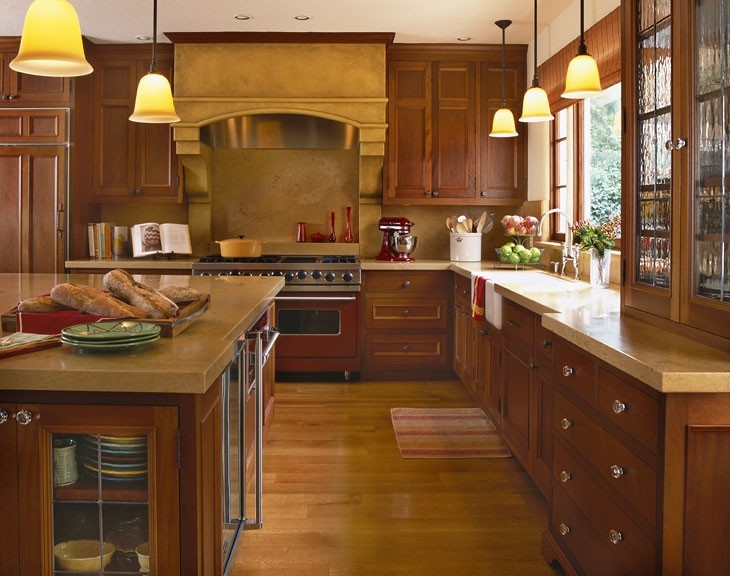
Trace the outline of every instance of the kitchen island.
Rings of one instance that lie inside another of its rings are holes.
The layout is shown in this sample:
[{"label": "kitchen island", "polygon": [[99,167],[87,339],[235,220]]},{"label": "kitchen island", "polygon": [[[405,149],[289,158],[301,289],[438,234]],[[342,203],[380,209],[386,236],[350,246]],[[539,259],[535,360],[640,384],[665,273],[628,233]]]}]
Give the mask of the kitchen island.
[{"label": "kitchen island", "polygon": [[[221,574],[222,478],[222,431],[221,376],[233,358],[235,340],[271,305],[284,280],[273,278],[206,278],[185,276],[180,281],[210,296],[210,305],[204,313],[174,338],[163,338],[129,353],[79,352],[65,345],[0,360],[0,449],[6,462],[17,463],[0,468],[0,486],[6,496],[0,503],[0,517],[6,518],[4,536],[9,554],[0,555],[0,574],[53,574],[55,545],[62,541],[89,538],[92,532],[116,543],[116,551],[108,570],[138,571],[134,546],[143,535],[150,541],[153,574]],[[28,275],[0,274],[0,307],[8,311],[20,300],[45,293],[56,284],[67,281],[101,287],[100,275]],[[52,460],[53,448],[70,437],[85,457],[66,470],[73,482],[64,482]],[[131,472],[102,458],[106,453],[136,462]],[[88,456],[95,437],[101,446],[99,464]],[[136,537],[127,534],[133,525]]]}]

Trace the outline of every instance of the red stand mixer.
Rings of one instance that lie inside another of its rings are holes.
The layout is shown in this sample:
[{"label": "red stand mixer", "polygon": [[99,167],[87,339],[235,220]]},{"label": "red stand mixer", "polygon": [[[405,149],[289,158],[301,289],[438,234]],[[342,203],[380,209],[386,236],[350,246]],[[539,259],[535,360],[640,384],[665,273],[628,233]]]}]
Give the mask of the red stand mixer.
[{"label": "red stand mixer", "polygon": [[410,255],[415,249],[417,241],[417,237],[410,235],[410,230],[414,223],[403,217],[384,217],[379,220],[379,228],[384,234],[380,253],[376,257],[377,260],[404,262],[410,262],[415,259]]}]

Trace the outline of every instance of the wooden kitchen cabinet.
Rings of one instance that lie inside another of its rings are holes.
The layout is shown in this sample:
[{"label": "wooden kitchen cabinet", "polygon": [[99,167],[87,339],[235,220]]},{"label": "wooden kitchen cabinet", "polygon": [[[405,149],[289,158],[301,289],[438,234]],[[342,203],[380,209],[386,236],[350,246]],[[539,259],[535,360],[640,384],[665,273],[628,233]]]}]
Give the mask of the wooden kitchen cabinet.
[{"label": "wooden kitchen cabinet", "polygon": [[542,328],[540,316],[504,298],[502,308],[502,331],[504,342],[502,383],[503,387],[501,409],[502,432],[505,440],[546,498],[550,499],[552,456],[552,435],[549,423],[552,418],[553,387],[552,382],[552,339],[549,333]]},{"label": "wooden kitchen cabinet", "polygon": [[546,559],[558,558],[569,573],[605,573],[645,575],[682,573],[660,569],[661,529],[662,444],[660,440],[663,421],[663,399],[660,394],[597,360],[557,337],[554,344],[555,388],[552,422],[553,432],[553,501],[549,527],[545,539]]},{"label": "wooden kitchen cabinet", "polygon": [[453,324],[453,368],[458,377],[482,408],[487,411],[495,424],[499,427],[501,420],[501,406],[502,386],[501,381],[502,345],[502,336],[500,331],[484,320],[479,321],[472,318],[471,301],[471,279],[454,273],[453,298],[454,319]]},{"label": "wooden kitchen cabinet", "polygon": [[[149,47],[95,47],[90,56],[95,69],[93,88],[93,155],[92,202],[169,202],[178,203],[182,201],[182,188],[179,175],[180,171],[174,145],[172,127],[168,124],[148,124],[131,122],[128,117],[133,113],[138,80],[149,72]],[[172,51],[168,49],[158,54],[158,70],[172,81]]]},{"label": "wooden kitchen cabinet", "polygon": [[450,334],[448,278],[449,271],[364,271],[363,277],[365,332],[363,377],[373,378],[418,377],[428,379],[448,377],[453,374],[450,365]]},{"label": "wooden kitchen cabinet", "polygon": [[0,172],[3,176],[0,182],[0,200],[4,216],[3,225],[0,229],[0,243],[3,247],[0,257],[0,272],[21,272],[54,273],[63,271],[65,258],[65,216],[67,175],[68,171],[67,148],[62,145],[14,145],[0,147]]},{"label": "wooden kitchen cabinet", "polygon": [[[139,567],[133,549],[145,540],[151,542],[151,573],[180,574],[178,447],[178,410],[170,406],[143,407],[98,405],[14,403],[3,402],[0,406],[0,443],[5,461],[0,478],[3,494],[3,534],[7,548],[0,558],[0,573],[8,575],[32,574],[54,575],[54,545],[71,540],[86,539],[112,542],[117,548],[106,571],[137,571]],[[120,456],[137,463],[133,470],[115,464]],[[60,446],[70,446],[73,452],[57,451]],[[100,567],[91,573],[103,573]]]},{"label": "wooden kitchen cabinet", "polygon": [[728,0],[692,1],[632,0],[623,3],[622,98],[626,111],[622,168],[624,232],[622,254],[625,262],[622,287],[623,312],[724,349],[730,349],[730,259],[726,258],[730,243],[730,165],[727,160],[730,149],[730,112],[725,104],[730,93],[730,80],[718,58],[730,39],[722,16],[728,11]]},{"label": "wooden kitchen cabinet", "polygon": [[5,107],[51,106],[58,107],[68,107],[70,100],[70,78],[49,77],[18,73],[8,67],[17,54],[19,46],[19,38],[0,39],[0,108]]},{"label": "wooden kitchen cabinet", "polygon": [[[387,52],[388,84],[388,113],[387,162],[383,201],[392,204],[448,205],[453,204],[521,204],[526,196],[526,130],[516,139],[492,139],[488,137],[494,112],[501,105],[501,47],[426,47],[418,45],[390,45]],[[525,47],[512,46],[507,49],[506,95],[508,104],[518,116],[520,99],[525,89]]]}]

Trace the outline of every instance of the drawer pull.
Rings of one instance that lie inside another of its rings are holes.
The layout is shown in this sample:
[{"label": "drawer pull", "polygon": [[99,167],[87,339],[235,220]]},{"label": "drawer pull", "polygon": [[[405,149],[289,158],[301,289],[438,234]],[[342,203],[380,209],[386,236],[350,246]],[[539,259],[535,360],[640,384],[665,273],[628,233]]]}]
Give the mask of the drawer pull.
[{"label": "drawer pull", "polygon": [[565,483],[572,479],[572,475],[568,472],[564,470],[560,472],[559,478],[562,483]]},{"label": "drawer pull", "polygon": [[408,316],[410,313],[409,309],[404,309],[403,311],[403,315],[406,316]]},{"label": "drawer pull", "polygon": [[27,425],[31,423],[33,417],[33,413],[29,410],[23,409],[16,413],[15,417],[18,424],[23,425]]},{"label": "drawer pull", "polygon": [[507,322],[510,326],[515,326],[515,327],[519,326],[519,322],[515,321],[517,320],[508,319]]},{"label": "drawer pull", "polygon": [[569,366],[565,365],[562,369],[562,373],[564,377],[568,377],[574,374],[574,369]]},{"label": "drawer pull", "polygon": [[0,409],[0,424],[2,424],[8,421],[9,415],[8,411],[4,409]]},{"label": "drawer pull", "polygon": [[573,422],[566,418],[564,418],[560,420],[560,425],[563,430],[567,430],[573,426]]},{"label": "drawer pull", "polygon": [[565,536],[569,534],[571,530],[570,526],[565,524],[566,523],[560,523],[558,529],[561,536]]},{"label": "drawer pull", "polygon": [[402,348],[402,349],[404,352],[408,352],[409,351],[409,347],[408,345],[404,345]]},{"label": "drawer pull", "polygon": [[619,543],[623,540],[623,536],[622,532],[612,529],[609,532],[609,539],[611,543],[615,545]]},{"label": "drawer pull", "polygon": [[615,414],[619,414],[625,411],[627,407],[625,403],[624,403],[619,400],[614,400],[612,404],[612,410]]},{"label": "drawer pull", "polygon": [[542,344],[543,348],[548,349],[552,348],[552,343],[550,340],[544,339],[542,342]]},{"label": "drawer pull", "polygon": [[618,479],[624,476],[625,472],[624,468],[620,466],[616,465],[612,465],[610,469],[611,469],[611,475],[613,478]]},{"label": "drawer pull", "polygon": [[402,286],[405,288],[406,288],[410,287],[411,283],[409,280],[405,280],[407,281],[402,282]]},{"label": "drawer pull", "polygon": [[480,329],[479,332],[480,335],[483,336],[484,336],[488,335],[488,331],[485,329]]}]

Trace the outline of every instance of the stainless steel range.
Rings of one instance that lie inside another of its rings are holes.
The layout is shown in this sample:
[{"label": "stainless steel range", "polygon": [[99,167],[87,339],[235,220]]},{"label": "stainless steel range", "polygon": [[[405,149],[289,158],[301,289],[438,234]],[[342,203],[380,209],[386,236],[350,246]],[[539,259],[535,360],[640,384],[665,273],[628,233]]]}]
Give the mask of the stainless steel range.
[{"label": "stainless steel range", "polygon": [[309,256],[293,255],[289,256],[266,256],[250,259],[232,259],[215,256],[205,257],[193,265],[193,275],[250,276],[276,276],[285,278],[285,286],[275,301],[275,324],[280,334],[276,347],[275,360],[277,376],[290,379],[320,377],[322,373],[343,374],[346,381],[361,370],[360,312],[361,268],[359,258],[355,256]]},{"label": "stainless steel range", "polygon": [[307,291],[324,289],[330,291],[334,289],[342,291],[360,291],[361,281],[361,274],[359,258],[355,256],[331,255],[319,256],[297,255],[287,256],[269,255],[256,258],[224,258],[220,256],[213,255],[202,258],[192,266],[193,275],[266,276],[279,276],[285,279],[285,291]]}]

